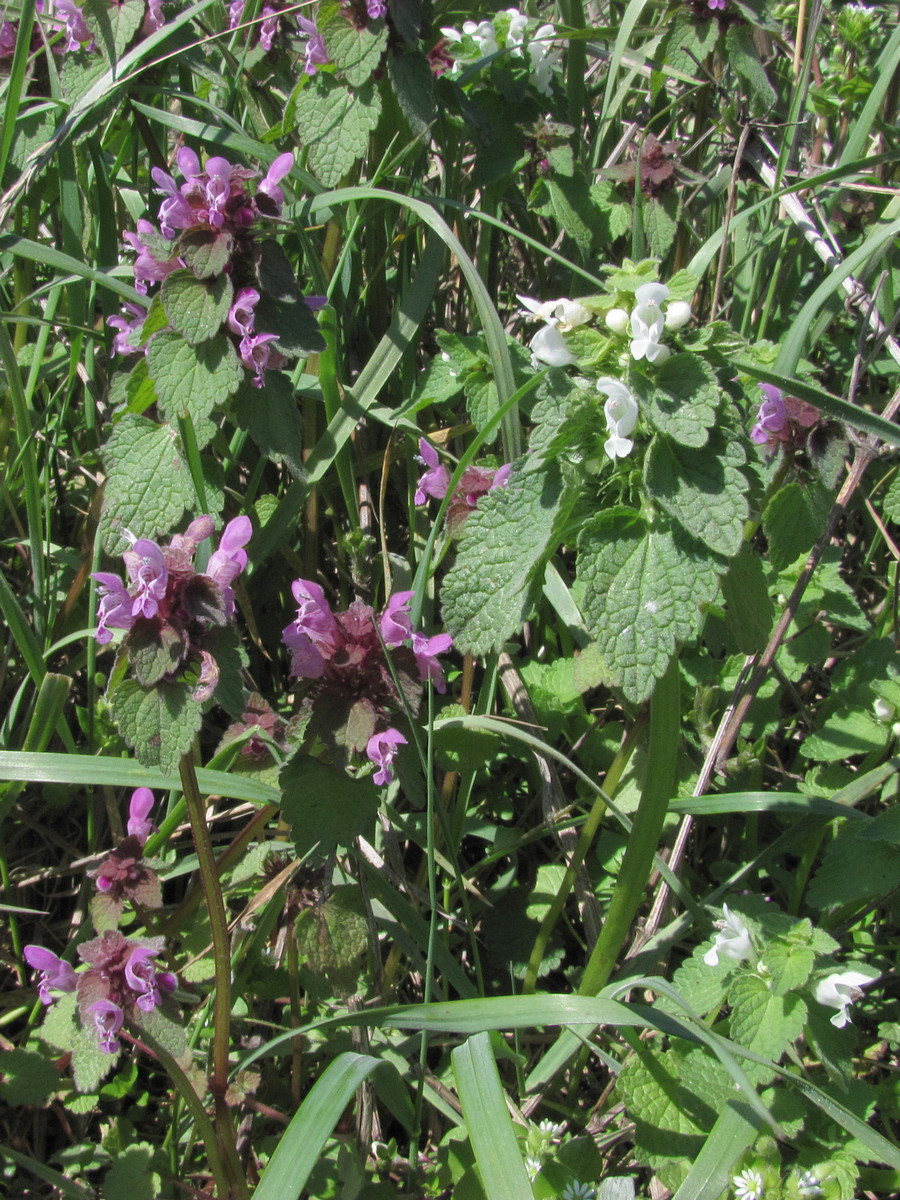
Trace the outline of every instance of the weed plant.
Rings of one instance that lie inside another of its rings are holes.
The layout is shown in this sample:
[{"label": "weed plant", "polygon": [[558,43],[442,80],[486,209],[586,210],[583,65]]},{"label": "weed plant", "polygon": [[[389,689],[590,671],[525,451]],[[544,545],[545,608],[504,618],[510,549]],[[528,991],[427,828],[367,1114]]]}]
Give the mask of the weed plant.
[{"label": "weed plant", "polygon": [[790,1200],[900,1195],[897,1009],[900,679],[896,294],[900,288],[897,126],[900,37],[896,6],[823,0],[562,0],[497,11],[434,0],[10,0],[0,15],[0,554],[0,790],[3,990],[0,1011],[0,1194],[9,1198],[286,1200],[339,1198]]}]

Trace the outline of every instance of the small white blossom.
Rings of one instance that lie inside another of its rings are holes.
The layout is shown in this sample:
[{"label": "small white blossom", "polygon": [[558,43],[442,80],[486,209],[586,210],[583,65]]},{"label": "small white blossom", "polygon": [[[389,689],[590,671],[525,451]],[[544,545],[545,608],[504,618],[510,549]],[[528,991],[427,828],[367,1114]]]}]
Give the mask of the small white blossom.
[{"label": "small white blossom", "polygon": [[629,326],[629,312],[622,308],[612,308],[606,313],[605,322],[610,331],[623,336],[627,331]]},{"label": "small white blossom", "polygon": [[541,1170],[542,1164],[540,1157],[529,1153],[525,1157],[525,1167],[530,1179],[533,1181]]},{"label": "small white blossom", "polygon": [[604,412],[610,436],[604,444],[604,450],[609,457],[614,459],[627,456],[634,447],[629,435],[635,430],[639,414],[638,403],[624,383],[611,377],[603,377],[597,380],[597,390],[607,397],[604,406]]},{"label": "small white blossom", "polygon": [[817,1176],[811,1169],[801,1173],[798,1169],[797,1172],[797,1185],[800,1196],[807,1200],[815,1200],[813,1198],[824,1195],[824,1190],[820,1185]]},{"label": "small white blossom", "polygon": [[589,1184],[578,1181],[569,1181],[565,1186],[560,1194],[561,1200],[595,1200],[596,1194],[596,1189]]},{"label": "small white blossom", "polygon": [[814,994],[817,1002],[828,1007],[838,1008],[838,1013],[831,1018],[831,1023],[841,1029],[850,1022],[849,1007],[862,996],[862,988],[874,982],[875,977],[852,970],[829,975],[819,981]]},{"label": "small white blossom", "polygon": [[665,314],[665,324],[667,329],[674,330],[678,330],[688,323],[692,318],[692,312],[690,304],[684,301],[673,301],[667,304]]},{"label": "small white blossom", "polygon": [[761,1173],[748,1168],[732,1178],[732,1184],[736,1200],[763,1200],[765,1192],[764,1183]]},{"label": "small white blossom", "polygon": [[523,295],[517,295],[517,299],[525,310],[549,324],[555,324],[563,331],[567,331],[586,323],[591,319],[592,313],[577,301],[564,298],[542,302]]},{"label": "small white blossom", "polygon": [[889,702],[880,697],[873,702],[874,714],[877,720],[882,723],[888,723],[893,721],[896,711],[895,706]]},{"label": "small white blossom", "polygon": [[[461,32],[452,27],[442,27],[441,32],[449,43],[454,44],[462,42],[464,36],[470,36],[478,48],[480,58],[486,57],[497,52],[499,48],[496,39],[496,34],[492,21],[486,20],[479,23],[472,21],[466,21],[463,25]],[[467,61],[477,61],[475,58]]]},{"label": "small white blossom", "polygon": [[724,920],[715,923],[720,932],[716,934],[714,944],[704,957],[704,962],[710,966],[718,966],[720,955],[739,962],[751,956],[752,944],[749,932],[739,915],[730,912],[727,905],[723,905]]}]

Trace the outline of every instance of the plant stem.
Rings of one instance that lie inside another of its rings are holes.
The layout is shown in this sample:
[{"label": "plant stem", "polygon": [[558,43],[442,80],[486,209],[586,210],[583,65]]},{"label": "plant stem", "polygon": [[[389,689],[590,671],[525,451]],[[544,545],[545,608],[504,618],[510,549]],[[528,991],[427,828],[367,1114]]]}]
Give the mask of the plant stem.
[{"label": "plant stem", "polygon": [[665,673],[656,685],[650,704],[649,757],[646,779],[630,836],[604,924],[587,964],[579,991],[581,995],[596,995],[607,982],[628,934],[645,890],[673,790],[680,736],[679,672],[677,654],[671,659]]},{"label": "plant stem", "polygon": [[213,1068],[211,1086],[215,1104],[215,1122],[216,1140],[229,1186],[228,1200],[249,1200],[249,1190],[237,1153],[233,1119],[225,1098],[228,1084],[231,1006],[231,959],[227,920],[219,875],[193,761],[190,754],[184,754],[180,762],[180,775],[195,848],[204,895],[209,915],[215,967],[215,987],[213,1017]]}]

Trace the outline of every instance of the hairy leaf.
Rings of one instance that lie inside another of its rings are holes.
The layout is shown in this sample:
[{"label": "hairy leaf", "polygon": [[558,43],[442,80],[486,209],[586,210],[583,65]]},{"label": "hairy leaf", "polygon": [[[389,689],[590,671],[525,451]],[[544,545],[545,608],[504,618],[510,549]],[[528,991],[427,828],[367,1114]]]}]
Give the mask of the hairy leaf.
[{"label": "hairy leaf", "polygon": [[366,151],[370,134],[378,123],[381,111],[380,98],[371,81],[358,88],[348,89],[332,76],[320,72],[300,93],[297,99],[296,114],[298,133],[303,144],[308,146],[308,166],[326,187],[336,186]]},{"label": "hairy leaf", "polygon": [[121,735],[132,748],[142,765],[161,768],[166,774],[178,777],[180,757],[189,750],[194,736],[199,731],[202,721],[202,707],[193,697],[190,686],[181,682],[163,682],[151,688],[143,688],[136,680],[124,679],[108,696],[114,720]]},{"label": "hairy leaf", "polygon": [[160,294],[167,318],[173,329],[193,346],[206,341],[219,331],[226,318],[233,299],[233,287],[229,276],[223,273],[208,281],[198,279],[191,270],[175,270],[163,282]]},{"label": "hairy leaf", "polygon": [[186,508],[195,507],[196,497],[187,466],[180,452],[174,430],[138,416],[125,415],[117,424],[104,450],[104,464],[107,476],[101,523],[105,548],[110,552],[122,546],[121,530],[127,528],[137,537],[152,537],[177,527]]}]

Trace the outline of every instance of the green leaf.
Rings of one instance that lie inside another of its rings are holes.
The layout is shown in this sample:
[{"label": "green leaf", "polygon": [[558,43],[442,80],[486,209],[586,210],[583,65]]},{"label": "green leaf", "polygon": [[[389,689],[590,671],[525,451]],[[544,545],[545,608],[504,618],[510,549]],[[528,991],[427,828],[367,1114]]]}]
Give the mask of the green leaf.
[{"label": "green leaf", "polygon": [[379,65],[388,39],[387,23],[382,19],[366,19],[365,24],[360,24],[355,10],[341,4],[327,3],[321,5],[317,14],[317,25],[329,55],[351,88],[361,87],[369,80]]},{"label": "green leaf", "polygon": [[668,252],[674,240],[678,227],[680,201],[677,191],[669,191],[661,194],[658,198],[652,197],[644,198],[642,209],[643,225],[649,251],[654,257],[663,258]]},{"label": "green leaf", "polygon": [[582,256],[586,259],[590,253],[595,225],[595,214],[587,181],[582,174],[571,178],[555,175],[544,180],[548,190],[552,209],[561,228],[573,238]]},{"label": "green leaf", "polygon": [[728,572],[722,579],[722,591],[726,606],[725,623],[736,647],[743,655],[761,652],[767,643],[774,620],[774,607],[770,598],[760,555],[745,541],[736,557],[732,559]]},{"label": "green leaf", "polygon": [[182,659],[183,647],[179,632],[166,622],[145,619],[137,622],[127,636],[128,655],[129,663],[142,687],[150,687],[175,671]]},{"label": "green leaf", "polygon": [[[184,231],[178,242],[178,255],[186,261],[191,271],[198,279],[218,276],[223,273],[228,262],[233,246],[233,235],[226,230],[196,229]],[[146,241],[145,234],[141,239]]]},{"label": "green leaf", "polygon": [[742,23],[729,26],[725,35],[727,61],[746,84],[750,95],[751,108],[755,116],[764,115],[776,101],[776,94],[769,81],[753,42],[749,25]]},{"label": "green leaf", "polygon": [[833,840],[828,847],[808,891],[808,903],[819,911],[835,905],[847,904],[889,895],[895,889],[900,878],[900,848],[889,843],[861,838],[858,833],[870,823],[855,822],[842,824]]},{"label": "green leaf", "polygon": [[884,748],[890,734],[890,728],[879,722],[868,712],[857,709],[841,708],[831,715],[820,730],[809,735],[803,742],[802,752],[810,760],[824,762],[842,762],[854,756],[864,754]]},{"label": "green leaf", "polygon": [[419,136],[425,132],[436,117],[434,93],[434,76],[426,58],[419,50],[389,54],[387,59],[388,75],[392,92],[404,117],[414,136]]},{"label": "green leaf", "polygon": [[480,1176],[490,1200],[533,1200],[533,1193],[512,1124],[488,1034],[482,1033],[472,1037],[452,1052],[451,1058],[466,1127],[474,1149]]},{"label": "green leaf", "polygon": [[110,385],[109,402],[114,411],[123,409],[127,412],[140,415],[157,402],[156,393],[149,375],[146,356],[135,359],[133,367],[129,371],[120,370],[114,375]]},{"label": "green leaf", "polygon": [[699,450],[686,447],[662,435],[657,435],[651,445],[645,465],[645,484],[652,498],[689,533],[717,553],[727,557],[735,555],[741,546],[748,509],[746,498],[747,480],[734,463],[742,460],[741,451],[735,457],[718,434],[708,447]]},{"label": "green leaf", "polygon": [[809,919],[804,919],[788,934],[770,941],[765,950],[764,959],[773,996],[780,996],[800,988],[806,983],[812,971],[816,955],[811,944],[812,928]]},{"label": "green leaf", "polygon": [[[730,1022],[730,1036],[732,1040],[760,1055],[778,1062],[789,1044],[801,1035],[807,1012],[806,1005],[796,993],[774,995],[766,980],[753,973],[738,974],[729,990],[729,1002],[732,1007]],[[767,1082],[775,1075],[770,1069],[746,1059],[743,1065],[749,1077],[757,1082]]]},{"label": "green leaf", "polygon": [[162,1192],[162,1178],[154,1166],[165,1169],[167,1164],[154,1162],[157,1153],[149,1143],[138,1142],[126,1147],[117,1154],[113,1165],[105,1176],[103,1190],[104,1200],[156,1200]]},{"label": "green leaf", "polygon": [[699,448],[707,444],[711,427],[715,424],[720,393],[713,371],[705,361],[694,354],[678,353],[669,358],[659,369],[653,381],[635,371],[631,378],[632,388],[643,402],[642,410],[655,428],[683,446]]},{"label": "green leaf", "polygon": [[555,547],[555,534],[560,515],[565,507],[565,489],[557,466],[550,464],[539,471],[513,474],[507,486],[487,493],[467,520],[456,560],[443,584],[443,617],[458,647],[478,655],[499,647],[520,628],[533,609],[542,584],[544,563]]},{"label": "green leaf", "polygon": [[202,707],[192,698],[191,687],[181,682],[163,682],[151,688],[143,688],[136,680],[124,679],[108,697],[113,717],[121,735],[134,751],[139,761],[146,766],[159,766],[167,775],[178,776],[180,757],[189,750],[194,737],[202,723]]},{"label": "green leaf", "polygon": [[247,430],[262,453],[274,462],[284,462],[296,478],[302,477],[302,423],[298,403],[291,381],[283,372],[266,372],[264,387],[256,390],[247,379],[241,384],[236,397],[234,413],[236,424]]},{"label": "green leaf", "polygon": [[816,483],[804,486],[798,483],[789,483],[771,498],[763,514],[763,529],[769,544],[769,558],[776,570],[782,570],[811,548],[824,529],[833,501],[832,495]]},{"label": "green leaf", "polygon": [[381,111],[380,98],[371,80],[359,88],[348,89],[331,75],[320,72],[300,93],[297,100],[296,121],[301,142],[308,147],[308,167],[326,187],[336,186],[366,152],[370,133],[377,127]]},{"label": "green leaf", "polygon": [[338,845],[349,846],[358,835],[368,831],[374,821],[380,795],[369,778],[354,780],[342,770],[330,767],[302,753],[294,756],[282,769],[278,779],[283,793],[282,812],[290,827],[297,854],[302,857],[315,850],[317,859],[327,857]]},{"label": "green leaf", "polygon": [[200,449],[212,437],[213,427],[207,419],[212,412],[236,391],[244,375],[244,369],[230,340],[223,333],[195,347],[179,335],[174,333],[160,333],[153,339],[148,352],[148,365],[159,400],[159,408],[164,419],[173,423],[180,418],[192,420]]},{"label": "green leaf", "polygon": [[117,423],[102,455],[107,476],[101,521],[101,530],[105,548],[110,552],[121,545],[121,530],[126,527],[137,537],[151,538],[176,528],[186,508],[193,508],[197,501],[187,465],[180,453],[174,430],[138,416],[126,415]]},{"label": "green leaf", "polygon": [[673,13],[658,52],[660,62],[664,62],[669,68],[693,76],[699,66],[714,49],[719,35],[719,26],[717,21],[709,19],[697,19],[689,9],[683,8]]},{"label": "green leaf", "polygon": [[160,294],[167,318],[173,329],[193,346],[206,341],[219,331],[226,318],[233,299],[233,289],[230,277],[223,273],[208,281],[198,279],[192,271],[181,269],[171,273],[163,281]]},{"label": "green leaf", "polygon": [[142,0],[124,0],[112,6],[103,0],[86,0],[82,7],[89,27],[95,34],[99,48],[109,63],[116,63],[122,56],[126,48],[143,23],[145,15],[145,6]]},{"label": "green leaf", "polygon": [[356,990],[361,971],[365,967],[369,935],[364,903],[360,888],[354,884],[335,887],[323,904],[301,911],[295,926],[299,953],[306,959],[307,968],[330,983],[340,995],[350,995]]},{"label": "green leaf", "polygon": [[621,677],[621,686],[629,698],[639,703],[651,693],[655,680],[663,674],[678,641],[686,641],[699,628],[702,604],[713,600],[718,590],[717,570],[722,566],[702,548],[676,529],[659,524],[651,527],[637,512],[618,507],[605,511],[585,524],[579,537],[578,577],[585,587],[583,612],[588,629],[596,639],[599,654]]},{"label": "green leaf", "polygon": [[60,1078],[52,1062],[43,1054],[19,1048],[11,1048],[0,1054],[0,1072],[4,1076],[0,1086],[0,1097],[9,1106],[28,1106],[43,1107],[46,1102],[60,1087]]}]

